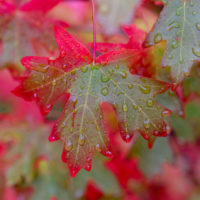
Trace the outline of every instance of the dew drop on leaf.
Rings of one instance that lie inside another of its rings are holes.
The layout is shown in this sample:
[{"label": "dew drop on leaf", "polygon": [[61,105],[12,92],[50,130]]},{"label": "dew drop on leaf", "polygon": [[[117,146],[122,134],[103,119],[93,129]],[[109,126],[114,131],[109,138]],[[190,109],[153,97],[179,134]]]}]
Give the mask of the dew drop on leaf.
[{"label": "dew drop on leaf", "polygon": [[150,128],[150,120],[145,120],[144,123],[145,130],[146,129]]},{"label": "dew drop on leaf", "polygon": [[104,74],[102,74],[101,77],[101,81],[104,82],[108,82],[110,79],[110,77]]},{"label": "dew drop on leaf", "polygon": [[190,74],[189,70],[188,69],[187,67],[185,70],[184,68],[184,74],[185,76],[189,76]]},{"label": "dew drop on leaf", "polygon": [[106,86],[105,89],[104,87],[101,91],[101,94],[104,96],[108,95],[109,90],[108,89]]},{"label": "dew drop on leaf", "polygon": [[96,144],[95,149],[99,152],[101,152],[101,149],[99,144]]},{"label": "dew drop on leaf", "polygon": [[138,109],[138,105],[133,105],[133,107],[136,111]]},{"label": "dew drop on leaf", "polygon": [[147,102],[147,106],[152,107],[153,105],[153,100],[152,99],[148,99]]},{"label": "dew drop on leaf", "polygon": [[132,89],[133,88],[133,84],[130,83],[128,86],[129,89]]},{"label": "dew drop on leaf", "polygon": [[180,28],[180,24],[178,24],[178,23],[174,21],[172,22],[168,25],[168,30],[170,30],[174,28]]},{"label": "dew drop on leaf", "polygon": [[168,58],[169,59],[173,59],[173,55],[169,55]]},{"label": "dew drop on leaf", "polygon": [[123,104],[122,106],[122,110],[125,112],[129,111],[128,110],[128,108],[127,104]]},{"label": "dew drop on leaf", "polygon": [[174,49],[178,47],[178,43],[177,40],[173,40],[172,43],[172,48]]},{"label": "dew drop on leaf", "polygon": [[196,28],[199,32],[200,30],[200,23],[198,21],[196,24]]},{"label": "dew drop on leaf", "polygon": [[72,142],[70,141],[68,141],[65,145],[64,147],[66,151],[71,151],[73,147]]},{"label": "dew drop on leaf", "polygon": [[53,86],[57,85],[56,84],[56,80],[53,80],[52,83]]},{"label": "dew drop on leaf", "polygon": [[105,155],[107,155],[105,156],[110,158],[114,156],[113,155],[111,151],[106,151]]},{"label": "dew drop on leaf", "polygon": [[130,142],[133,137],[133,134],[121,134],[124,141],[128,143],[129,142]]},{"label": "dew drop on leaf", "polygon": [[139,88],[141,92],[145,94],[149,94],[151,90],[150,87],[151,86],[145,85],[139,85]]},{"label": "dew drop on leaf", "polygon": [[162,115],[163,117],[167,117],[170,116],[171,112],[170,110],[164,109],[166,110],[162,111]]},{"label": "dew drop on leaf", "polygon": [[158,42],[162,41],[162,35],[159,33],[157,33],[154,38],[154,43],[160,43]]},{"label": "dew drop on leaf", "polygon": [[66,66],[68,65],[64,64],[62,65],[63,69],[66,69],[68,67]]},{"label": "dew drop on leaf", "polygon": [[180,65],[181,64],[184,62],[183,58],[180,58],[179,61]]},{"label": "dew drop on leaf", "polygon": [[122,73],[121,71],[121,77],[124,79],[128,78],[127,77],[127,72],[123,71]]},{"label": "dew drop on leaf", "polygon": [[37,99],[38,96],[36,92],[33,94],[34,99]]},{"label": "dew drop on leaf", "polygon": [[81,135],[80,133],[78,141],[79,145],[83,146],[85,142],[85,138],[82,133]]},{"label": "dew drop on leaf", "polygon": [[193,47],[192,50],[192,52],[195,56],[200,57],[200,48],[198,47]]}]

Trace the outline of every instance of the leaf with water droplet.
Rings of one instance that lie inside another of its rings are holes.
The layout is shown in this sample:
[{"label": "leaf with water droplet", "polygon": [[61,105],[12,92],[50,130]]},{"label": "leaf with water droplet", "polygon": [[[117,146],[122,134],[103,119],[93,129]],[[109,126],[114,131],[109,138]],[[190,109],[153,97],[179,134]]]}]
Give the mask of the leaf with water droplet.
[{"label": "leaf with water droplet", "polygon": [[[64,57],[60,56],[51,63],[48,58],[31,57],[27,57],[22,60],[25,65],[32,69],[30,76],[22,80],[22,87],[17,89],[18,93],[24,96],[30,96],[30,100],[33,100],[32,95],[37,92],[37,100],[40,106],[46,105],[47,101],[53,104],[57,97],[70,92],[70,96],[66,104],[63,113],[55,124],[49,138],[50,141],[61,139],[64,144],[62,160],[68,163],[72,177],[81,169],[90,170],[92,162],[91,156],[95,150],[108,157],[112,157],[112,153],[109,141],[108,135],[113,129],[108,129],[108,121],[115,125],[115,131],[123,130],[123,138],[131,138],[134,131],[141,132],[146,139],[150,138],[155,133],[158,135],[166,136],[166,125],[162,113],[166,109],[155,102],[150,106],[147,105],[147,100],[151,99],[153,100],[155,95],[168,89],[169,85],[163,82],[141,77],[130,73],[128,67],[129,60],[133,61],[142,55],[140,50],[127,49],[123,49],[106,53],[96,58],[96,65],[92,64],[92,58],[88,50],[61,27],[56,27],[55,32],[56,38],[61,50],[66,52]],[[111,104],[116,113],[116,117],[109,118],[109,112],[105,110],[105,103]],[[38,71],[37,66],[42,64],[44,65],[48,64],[48,69],[45,71],[42,70]],[[46,76],[43,81],[40,76]],[[63,70],[63,63],[67,66]],[[84,88],[79,87],[84,84]],[[56,90],[51,88],[56,86]],[[81,91],[82,96],[79,97]],[[62,83],[65,79],[65,84]],[[35,79],[37,84],[34,83]]]},{"label": "leaf with water droplet", "polygon": [[149,34],[146,40],[146,45],[153,45],[161,41],[161,40],[165,40],[167,43],[165,51],[162,62],[163,66],[171,66],[172,77],[175,83],[182,81],[185,76],[185,71],[187,71],[189,75],[193,62],[200,59],[200,20],[200,9],[198,0],[192,2],[195,6],[191,6],[191,1],[181,0],[168,1],[168,2],[164,7],[158,20],[153,29]]}]

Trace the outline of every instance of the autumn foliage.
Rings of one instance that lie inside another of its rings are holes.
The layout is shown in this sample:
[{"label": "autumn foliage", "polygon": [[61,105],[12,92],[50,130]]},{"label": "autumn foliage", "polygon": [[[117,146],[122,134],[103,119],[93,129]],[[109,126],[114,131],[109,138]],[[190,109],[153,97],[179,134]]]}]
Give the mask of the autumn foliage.
[{"label": "autumn foliage", "polygon": [[200,130],[199,126],[200,118],[200,70],[199,66],[200,50],[200,0],[72,0],[0,0],[0,200],[64,200],[68,199],[103,200],[196,200],[200,198]]}]

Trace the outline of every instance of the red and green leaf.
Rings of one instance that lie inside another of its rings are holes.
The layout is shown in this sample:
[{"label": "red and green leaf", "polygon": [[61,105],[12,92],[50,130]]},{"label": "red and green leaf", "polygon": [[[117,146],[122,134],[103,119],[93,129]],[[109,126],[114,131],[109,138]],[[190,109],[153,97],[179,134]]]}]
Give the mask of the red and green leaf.
[{"label": "red and green leaf", "polygon": [[21,86],[14,90],[16,94],[30,100],[36,97],[39,105],[43,108],[48,108],[44,111],[49,111],[51,107],[59,96],[69,93],[71,93],[61,116],[54,126],[49,139],[51,141],[62,139],[64,143],[64,148],[62,157],[63,161],[68,162],[72,177],[82,168],[89,170],[91,169],[92,155],[95,150],[99,151],[104,155],[110,157],[112,156],[111,148],[109,142],[107,130],[105,124],[105,113],[101,111],[105,102],[112,104],[116,112],[118,122],[118,129],[124,138],[130,137],[135,131],[141,132],[145,139],[152,141],[155,136],[166,136],[166,124],[163,117],[170,115],[170,111],[161,106],[154,101],[154,96],[159,93],[166,91],[170,85],[166,83],[130,74],[128,66],[131,62],[131,66],[142,54],[139,50],[124,49],[116,51],[111,51],[96,58],[96,65],[92,64],[92,58],[88,50],[61,27],[56,27],[55,32],[57,42],[60,48],[60,57],[54,60],[41,57],[27,57],[22,59],[22,63],[30,69],[32,69],[31,75],[23,79]]}]

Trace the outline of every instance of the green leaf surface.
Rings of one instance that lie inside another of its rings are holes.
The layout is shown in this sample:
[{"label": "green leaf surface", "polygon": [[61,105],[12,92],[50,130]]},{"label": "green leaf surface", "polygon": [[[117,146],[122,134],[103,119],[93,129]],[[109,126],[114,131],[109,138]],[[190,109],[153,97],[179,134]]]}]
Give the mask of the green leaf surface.
[{"label": "green leaf surface", "polygon": [[165,5],[162,12],[155,25],[152,31],[148,36],[146,41],[146,45],[153,45],[158,43],[163,40],[167,40],[167,44],[162,62],[163,67],[170,66],[173,80],[177,83],[181,81],[186,74],[188,76],[190,73],[190,69],[195,60],[199,60],[200,54],[200,20],[199,22],[200,14],[200,5],[198,0],[181,0],[163,1]]},{"label": "green leaf surface", "polygon": [[138,161],[139,167],[142,171],[143,173],[149,177],[150,177],[162,170],[162,164],[165,162],[171,162],[172,160],[172,152],[170,147],[166,138],[158,138],[155,143],[152,149],[150,151],[147,147],[145,143],[141,137],[140,137],[138,138],[137,138],[133,147],[130,154],[131,156],[135,156],[138,157]]},{"label": "green leaf surface", "polygon": [[174,115],[172,115],[172,128],[175,132],[179,139],[183,141],[196,141],[197,139],[200,135],[199,129],[200,117],[200,104],[199,100],[195,100],[190,102],[185,105],[185,117],[184,119]]}]

